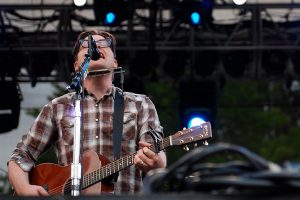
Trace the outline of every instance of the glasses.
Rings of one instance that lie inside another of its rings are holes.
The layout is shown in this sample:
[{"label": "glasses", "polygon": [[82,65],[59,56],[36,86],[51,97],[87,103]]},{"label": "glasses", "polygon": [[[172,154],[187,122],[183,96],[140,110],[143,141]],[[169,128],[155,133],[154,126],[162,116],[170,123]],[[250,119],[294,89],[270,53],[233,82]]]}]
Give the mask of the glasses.
[{"label": "glasses", "polygon": [[[107,47],[110,47],[112,43],[112,39],[110,38],[104,38],[106,39],[102,39],[95,41],[98,48],[99,47],[103,48]],[[88,46],[89,40],[81,39],[80,38],[80,43],[83,48],[88,48]]]}]

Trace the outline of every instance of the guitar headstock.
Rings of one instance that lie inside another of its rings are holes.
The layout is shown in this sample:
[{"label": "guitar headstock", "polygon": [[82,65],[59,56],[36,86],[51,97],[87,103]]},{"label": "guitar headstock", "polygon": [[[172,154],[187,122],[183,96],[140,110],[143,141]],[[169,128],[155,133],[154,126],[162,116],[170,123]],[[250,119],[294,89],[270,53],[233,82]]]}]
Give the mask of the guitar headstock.
[{"label": "guitar headstock", "polygon": [[211,126],[210,122],[206,122],[200,125],[191,127],[192,128],[182,130],[177,132],[177,133],[172,136],[172,145],[182,145],[192,143],[198,141],[205,141],[212,138],[212,133]]}]

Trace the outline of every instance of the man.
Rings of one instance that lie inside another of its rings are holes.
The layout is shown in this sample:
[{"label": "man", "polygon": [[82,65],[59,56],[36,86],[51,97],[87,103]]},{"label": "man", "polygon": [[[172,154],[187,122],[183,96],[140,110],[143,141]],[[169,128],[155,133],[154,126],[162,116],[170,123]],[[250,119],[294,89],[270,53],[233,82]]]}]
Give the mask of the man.
[{"label": "man", "polygon": [[[8,163],[8,169],[9,179],[17,195],[30,196],[42,196],[52,194],[41,186],[31,184],[29,180],[29,173],[35,165],[38,158],[49,146],[54,145],[58,159],[59,165],[66,166],[70,165],[72,161],[74,122],[74,104],[75,92],[71,92],[54,99],[43,107],[28,133],[22,137],[22,139],[17,145]],[[114,194],[133,194],[141,191],[142,185],[142,174],[152,169],[158,168],[162,168],[166,166],[166,157],[164,152],[155,153],[149,149],[150,143],[146,142],[150,137],[148,133],[152,129],[159,133],[162,133],[162,128],[159,121],[155,107],[151,101],[147,96],[127,92],[123,92],[124,102],[124,109],[121,157],[137,152],[134,158],[134,165],[126,168],[119,172],[119,176],[114,186]],[[100,76],[87,76],[84,82],[85,94],[84,98],[81,102],[84,112],[84,123],[83,146],[80,147],[84,151],[91,150],[95,152],[99,155],[103,155],[111,161],[114,160],[112,135],[113,131],[113,113],[115,92],[120,91],[120,89],[115,87],[112,82],[114,74],[110,73]],[[90,31],[92,32],[84,32],[79,35],[73,50],[75,60],[74,65],[75,71],[78,72],[88,52],[88,36],[91,34],[100,52],[100,59],[90,61],[88,69],[90,71],[105,69],[117,68],[118,65],[115,52],[116,42],[114,36],[106,32]]]}]

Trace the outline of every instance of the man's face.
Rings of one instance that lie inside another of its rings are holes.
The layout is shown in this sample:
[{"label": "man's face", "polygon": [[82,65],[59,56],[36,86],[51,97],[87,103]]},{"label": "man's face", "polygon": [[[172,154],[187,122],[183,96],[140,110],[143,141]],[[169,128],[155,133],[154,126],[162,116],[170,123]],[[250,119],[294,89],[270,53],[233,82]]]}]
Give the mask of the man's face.
[{"label": "man's face", "polygon": [[[116,68],[118,64],[116,59],[114,58],[114,54],[111,48],[110,47],[111,43],[110,38],[105,39],[103,36],[98,35],[94,35],[92,36],[96,43],[97,47],[99,50],[101,57],[101,58],[95,61],[91,60],[88,67],[89,71],[100,69],[112,68]],[[78,71],[80,66],[83,62],[85,58],[85,56],[88,52],[88,37],[86,37],[82,42],[77,55],[77,60],[74,64],[75,71]]]}]

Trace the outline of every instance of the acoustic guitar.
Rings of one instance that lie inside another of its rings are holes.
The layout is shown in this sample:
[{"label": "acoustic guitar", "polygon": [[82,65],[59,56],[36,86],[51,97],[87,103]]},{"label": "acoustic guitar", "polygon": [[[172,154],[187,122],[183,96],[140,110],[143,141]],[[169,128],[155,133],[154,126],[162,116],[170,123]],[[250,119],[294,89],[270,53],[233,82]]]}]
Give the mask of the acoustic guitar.
[{"label": "acoustic guitar", "polygon": [[[101,183],[102,180],[134,164],[134,157],[137,152],[120,158],[114,161],[110,162],[102,155],[98,156],[96,152],[92,151],[85,151],[82,157],[83,171],[83,175],[81,179],[81,194],[86,195],[96,195],[102,193],[113,192],[113,185]],[[31,184],[44,187],[50,195],[54,195],[71,194],[71,165],[63,166],[51,163],[44,163],[38,165],[31,170],[29,174],[29,180]],[[198,141],[205,141],[212,138],[211,126],[209,121],[198,126],[183,130],[176,133],[159,141],[157,145],[152,144],[149,149],[153,151],[160,151],[170,146],[177,146],[192,143]]]}]

